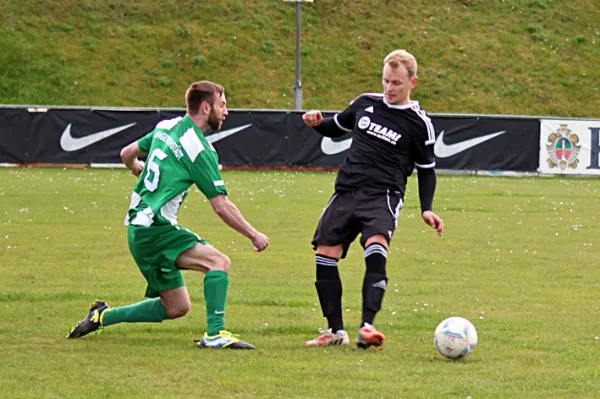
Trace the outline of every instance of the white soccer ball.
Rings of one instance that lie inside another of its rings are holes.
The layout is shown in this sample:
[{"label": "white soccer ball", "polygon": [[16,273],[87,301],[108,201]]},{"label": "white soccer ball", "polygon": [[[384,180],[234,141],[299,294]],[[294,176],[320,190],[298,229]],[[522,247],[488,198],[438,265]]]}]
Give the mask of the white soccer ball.
[{"label": "white soccer ball", "polygon": [[461,317],[450,317],[441,322],[437,327],[434,334],[434,344],[439,353],[445,357],[451,359],[458,359],[466,357],[476,348],[478,341],[478,337],[477,332],[473,324],[468,320]]}]

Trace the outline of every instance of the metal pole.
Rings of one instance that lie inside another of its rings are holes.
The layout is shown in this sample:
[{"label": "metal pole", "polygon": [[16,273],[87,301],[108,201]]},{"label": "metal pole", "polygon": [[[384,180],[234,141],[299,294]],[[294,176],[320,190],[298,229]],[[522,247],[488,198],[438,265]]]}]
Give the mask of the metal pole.
[{"label": "metal pole", "polygon": [[301,2],[297,0],[296,5],[296,82],[294,88],[294,100],[295,110],[302,110],[302,94],[301,71],[301,46],[300,41],[301,33]]}]

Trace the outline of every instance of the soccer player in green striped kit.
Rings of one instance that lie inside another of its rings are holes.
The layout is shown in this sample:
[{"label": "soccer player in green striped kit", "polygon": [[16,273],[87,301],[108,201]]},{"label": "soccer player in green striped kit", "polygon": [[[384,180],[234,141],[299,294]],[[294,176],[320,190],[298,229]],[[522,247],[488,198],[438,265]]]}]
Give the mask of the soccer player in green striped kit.
[{"label": "soccer player in green striped kit", "polygon": [[[160,122],[153,131],[139,140],[123,148],[120,155],[124,163],[138,179],[131,197],[131,202],[126,221],[128,228],[128,242],[131,253],[148,284],[146,295],[149,299],[127,306],[110,308],[104,301],[96,300],[86,317],[73,328],[66,338],[79,338],[103,327],[124,322],[160,322],[185,316],[190,309],[191,303],[181,270],[194,270],[205,273],[204,283],[207,317],[207,331],[197,345],[202,348],[256,349],[253,345],[239,339],[224,328],[224,317],[228,286],[229,258],[193,232],[178,225],[177,215],[191,185],[195,184],[207,198],[217,214],[225,223],[251,240],[255,250],[260,252],[267,248],[269,241],[268,237],[254,229],[244,218],[236,206],[228,199],[225,184],[219,172],[218,154],[203,134],[209,129],[219,130],[228,114],[223,86],[207,81],[200,81],[192,84],[186,92],[187,111],[186,116]],[[145,164],[137,158],[144,155],[148,156]]]}]

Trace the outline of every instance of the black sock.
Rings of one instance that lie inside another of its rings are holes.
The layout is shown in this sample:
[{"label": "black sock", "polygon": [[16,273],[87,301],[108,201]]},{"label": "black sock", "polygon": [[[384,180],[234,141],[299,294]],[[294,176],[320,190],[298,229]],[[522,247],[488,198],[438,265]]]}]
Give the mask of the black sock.
[{"label": "black sock", "polygon": [[323,316],[327,318],[328,322],[328,326],[334,333],[344,329],[342,314],[342,307],[341,303],[342,295],[342,284],[338,269],[338,260],[324,255],[316,254],[316,280],[315,284],[323,313]]},{"label": "black sock", "polygon": [[378,243],[370,244],[366,249],[364,253],[366,266],[366,271],[363,282],[363,300],[362,319],[361,328],[365,323],[372,324],[379,309],[380,311],[388,280],[386,274],[387,249],[382,245]]}]

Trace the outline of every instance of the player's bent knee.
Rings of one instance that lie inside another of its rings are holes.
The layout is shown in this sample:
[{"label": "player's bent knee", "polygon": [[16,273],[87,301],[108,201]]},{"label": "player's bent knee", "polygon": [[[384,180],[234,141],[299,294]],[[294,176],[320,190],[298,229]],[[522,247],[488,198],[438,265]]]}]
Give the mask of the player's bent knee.
[{"label": "player's bent knee", "polygon": [[367,239],[365,243],[365,248],[374,243],[378,243],[382,245],[386,248],[388,248],[389,243],[387,238],[385,235],[381,234],[375,234]]},{"label": "player's bent knee", "polygon": [[222,266],[223,266],[222,270],[226,272],[229,272],[231,264],[231,261],[229,257],[225,255],[223,255],[223,262]]},{"label": "player's bent knee", "polygon": [[231,260],[230,259],[227,255],[220,253],[219,252],[219,256],[216,256],[211,266],[211,270],[219,270],[227,272],[229,272],[231,264]]},{"label": "player's bent knee", "polygon": [[340,259],[344,251],[344,249],[343,245],[334,246],[330,246],[318,245],[316,251],[317,255],[322,255],[330,257],[336,259]]},{"label": "player's bent knee", "polygon": [[188,299],[188,301],[182,302],[167,308],[167,318],[170,319],[175,319],[183,317],[191,310],[191,303]]}]

